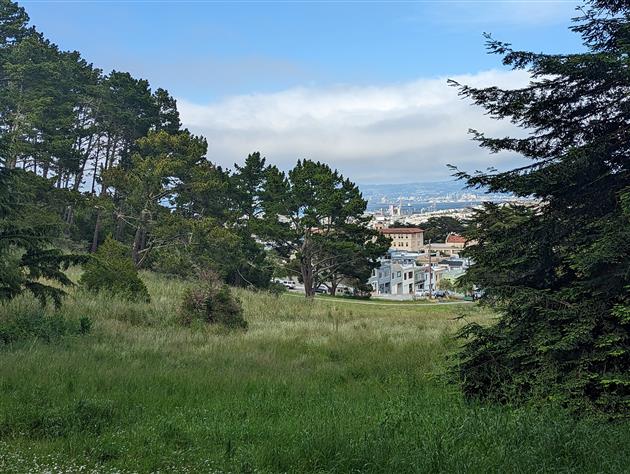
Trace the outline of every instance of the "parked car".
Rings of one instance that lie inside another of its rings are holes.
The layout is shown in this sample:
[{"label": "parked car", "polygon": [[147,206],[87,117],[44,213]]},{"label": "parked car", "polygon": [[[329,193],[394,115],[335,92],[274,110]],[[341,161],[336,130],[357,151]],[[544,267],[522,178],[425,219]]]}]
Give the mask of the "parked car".
[{"label": "parked car", "polygon": [[272,281],[275,283],[283,285],[285,288],[290,289],[295,289],[295,282],[294,282],[291,280],[284,280],[276,278]]},{"label": "parked car", "polygon": [[436,290],[435,292],[434,290],[433,296],[436,298],[443,298],[447,296],[447,292],[445,291],[440,290]]},{"label": "parked car", "polygon": [[327,294],[328,293],[328,289],[324,286],[322,285],[314,289],[315,293],[323,294]]}]

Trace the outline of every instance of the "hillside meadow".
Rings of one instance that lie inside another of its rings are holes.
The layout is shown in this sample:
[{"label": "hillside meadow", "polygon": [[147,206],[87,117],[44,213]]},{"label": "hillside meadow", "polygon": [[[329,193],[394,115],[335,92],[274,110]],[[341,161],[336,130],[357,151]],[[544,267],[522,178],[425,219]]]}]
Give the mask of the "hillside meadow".
[{"label": "hillside meadow", "polygon": [[181,327],[177,322],[177,306],[186,283],[143,273],[152,298],[151,303],[132,303],[106,295],[92,295],[73,289],[60,311],[41,309],[33,299],[24,296],[0,307],[0,324],[16,318],[62,317],[80,327],[82,317],[91,319],[90,331],[32,339],[0,346],[0,473],[149,472],[380,472],[385,473],[630,472],[630,425],[574,419],[557,407],[520,409],[466,403],[445,374],[459,343],[451,336],[466,320],[491,324],[493,315],[476,305],[376,305],[272,295],[239,290],[250,329],[243,331],[201,326]]}]

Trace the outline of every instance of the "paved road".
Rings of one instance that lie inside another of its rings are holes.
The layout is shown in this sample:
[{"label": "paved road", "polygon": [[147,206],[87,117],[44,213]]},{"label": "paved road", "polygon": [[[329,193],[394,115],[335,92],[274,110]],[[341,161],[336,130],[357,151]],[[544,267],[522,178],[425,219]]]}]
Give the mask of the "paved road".
[{"label": "paved road", "polygon": [[[319,296],[315,300],[337,303],[358,304],[369,305],[392,306],[418,307],[431,306],[458,305],[475,303],[472,301],[452,301],[444,302],[422,303],[415,303],[409,302],[403,303],[387,302],[365,301],[340,298],[323,297]],[[287,292],[289,296],[305,298],[303,294],[298,294],[295,292]]]}]

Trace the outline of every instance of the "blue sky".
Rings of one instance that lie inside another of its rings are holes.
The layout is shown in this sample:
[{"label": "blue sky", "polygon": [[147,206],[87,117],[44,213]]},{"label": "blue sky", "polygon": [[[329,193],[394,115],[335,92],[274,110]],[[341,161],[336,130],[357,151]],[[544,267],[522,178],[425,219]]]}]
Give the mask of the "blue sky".
[{"label": "blue sky", "polygon": [[[241,160],[247,153],[257,149],[285,168],[300,157],[325,160],[361,182],[390,182],[436,180],[449,176],[445,162],[457,162],[466,168],[510,167],[519,160],[511,156],[489,157],[468,140],[466,129],[488,124],[482,113],[462,104],[444,82],[448,76],[517,86],[527,81],[522,74],[505,72],[498,57],[485,54],[482,32],[489,32],[521,49],[551,52],[567,52],[581,49],[579,38],[567,29],[578,1],[344,2],[73,1],[33,1],[22,1],[35,25],[63,49],[78,49],[87,60],[107,71],[117,68],[150,80],[153,87],[164,87],[178,98],[185,125],[209,138],[211,159],[225,165]],[[490,130],[507,131],[496,124],[489,124]]]}]

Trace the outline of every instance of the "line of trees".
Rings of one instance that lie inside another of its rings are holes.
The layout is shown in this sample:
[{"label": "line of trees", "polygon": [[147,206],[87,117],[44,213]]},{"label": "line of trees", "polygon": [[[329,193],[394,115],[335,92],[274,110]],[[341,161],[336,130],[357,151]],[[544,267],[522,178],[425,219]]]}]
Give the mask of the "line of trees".
[{"label": "line of trees", "polygon": [[[298,271],[309,297],[322,282],[335,288],[342,279],[362,288],[379,256],[388,248],[379,236],[366,228],[363,216],[366,204],[357,187],[324,164],[301,160],[288,175],[267,164],[260,153],[254,153],[232,171],[220,168],[207,159],[207,141],[182,127],[175,99],[164,88],[153,91],[147,81],[116,70],[106,75],[75,52],[62,51],[31,26],[25,9],[10,0],[0,0],[0,168],[3,180],[20,190],[28,181],[28,195],[39,201],[38,212],[53,224],[47,227],[46,243],[95,252],[108,235],[127,245],[134,266],[185,277],[213,268],[228,284],[266,288],[275,272],[293,271],[293,261],[301,262]],[[16,242],[7,244],[7,253],[15,250]],[[6,222],[12,217],[7,213],[0,216]]]},{"label": "line of trees", "polygon": [[[60,291],[41,283],[41,276],[68,284],[62,268],[77,261],[57,249],[61,243],[71,248],[94,251],[108,235],[125,245],[135,266],[187,277],[199,270],[213,269],[229,284],[267,287],[277,266],[298,273],[310,297],[321,283],[335,290],[341,280],[360,288],[390,243],[365,226],[365,202],[356,186],[325,164],[304,159],[286,174],[254,152],[231,172],[208,161],[206,141],[181,127],[176,101],[163,89],[151,90],[148,82],[119,71],[105,75],[74,52],[61,51],[30,26],[25,10],[10,0],[0,0],[0,298],[10,298],[27,289],[42,299],[60,300]],[[532,165],[505,172],[457,173],[469,186],[539,198],[539,207],[486,204],[467,224],[464,233],[474,243],[466,251],[475,263],[463,278],[464,284],[480,286],[500,317],[494,326],[469,325],[460,335],[468,339],[456,369],[467,397],[503,402],[521,402],[552,399],[574,408],[623,417],[630,413],[630,112],[630,6],[620,0],[590,0],[572,30],[582,35],[587,51],[579,54],[554,55],[523,52],[489,38],[490,52],[502,55],[504,65],[531,71],[533,81],[523,89],[474,88],[456,84],[462,94],[497,118],[508,118],[529,133],[518,138],[491,138],[474,131],[477,141],[492,152],[507,150],[532,158]],[[440,220],[432,226],[440,238],[460,223]]]},{"label": "line of trees", "polygon": [[107,75],[81,57],[77,51],[62,51],[27,23],[30,19],[23,8],[8,0],[3,0],[0,21],[0,81],[0,101],[2,108],[0,112],[1,146],[3,164],[9,169],[20,168],[32,171],[52,181],[56,187],[75,190],[88,189],[94,194],[98,190],[105,195],[110,185],[104,178],[107,170],[129,162],[137,140],[151,131],[180,132],[180,123],[175,101],[163,88],[151,91],[148,81],[132,77],[129,73],[114,71]]}]

